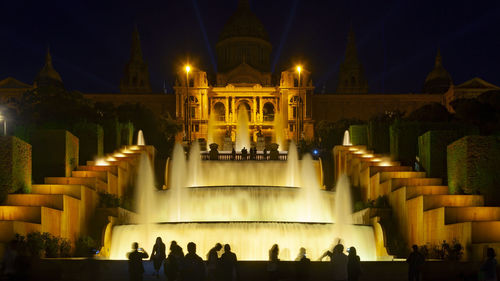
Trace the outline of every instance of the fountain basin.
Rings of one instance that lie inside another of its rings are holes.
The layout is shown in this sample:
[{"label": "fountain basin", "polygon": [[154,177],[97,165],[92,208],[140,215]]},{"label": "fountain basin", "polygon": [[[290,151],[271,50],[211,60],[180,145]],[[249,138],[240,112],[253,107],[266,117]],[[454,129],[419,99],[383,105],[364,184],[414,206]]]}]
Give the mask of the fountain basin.
[{"label": "fountain basin", "polygon": [[353,225],[344,225],[340,228],[334,224],[312,223],[254,222],[211,222],[203,223],[197,222],[185,223],[176,223],[128,225],[114,226],[112,236],[110,259],[126,259],[126,253],[130,251],[131,243],[136,242],[149,252],[158,236],[166,243],[168,249],[170,241],[175,240],[183,249],[186,254],[186,244],[191,241],[197,243],[197,252],[204,260],[208,251],[217,243],[230,244],[233,252],[235,252],[239,260],[268,260],[268,252],[274,243],[279,244],[280,250],[279,259],[284,260],[295,260],[301,246],[306,248],[308,257],[312,260],[318,259],[326,250],[330,250],[340,236],[345,247],[355,246],[362,261],[376,260],[376,251],[373,230],[371,226]]}]

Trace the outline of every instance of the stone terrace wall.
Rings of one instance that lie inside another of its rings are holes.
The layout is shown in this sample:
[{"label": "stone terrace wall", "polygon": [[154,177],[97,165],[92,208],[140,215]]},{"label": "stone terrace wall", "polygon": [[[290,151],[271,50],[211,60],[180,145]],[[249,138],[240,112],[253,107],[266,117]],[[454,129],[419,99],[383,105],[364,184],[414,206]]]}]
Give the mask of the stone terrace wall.
[{"label": "stone terrace wall", "polygon": [[32,150],[31,145],[16,137],[10,136],[0,136],[0,203],[4,200],[6,195],[20,190],[27,191],[31,190],[32,158]]},{"label": "stone terrace wall", "polygon": [[483,194],[487,205],[496,205],[500,204],[500,175],[499,171],[500,163],[500,137],[494,136],[466,136],[450,144],[447,149],[448,180],[449,190],[451,194],[463,193],[468,194]]}]

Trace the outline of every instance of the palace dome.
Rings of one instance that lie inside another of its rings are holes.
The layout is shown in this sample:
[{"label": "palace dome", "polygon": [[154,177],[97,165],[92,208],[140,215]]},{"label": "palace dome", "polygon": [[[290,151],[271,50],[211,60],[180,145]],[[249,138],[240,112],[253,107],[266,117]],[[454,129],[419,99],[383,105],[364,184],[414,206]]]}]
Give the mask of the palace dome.
[{"label": "palace dome", "polygon": [[427,75],[424,85],[424,90],[423,88],[424,93],[437,94],[442,94],[448,91],[449,88],[452,84],[452,79],[450,75],[443,66],[442,62],[442,58],[439,49],[436,57],[434,69]]},{"label": "palace dome", "polygon": [[219,42],[224,40],[228,38],[237,37],[253,37],[262,39],[269,42],[269,37],[267,32],[263,24],[258,18],[250,9],[249,5],[248,0],[240,0],[236,11],[229,19],[222,31],[219,38]]}]

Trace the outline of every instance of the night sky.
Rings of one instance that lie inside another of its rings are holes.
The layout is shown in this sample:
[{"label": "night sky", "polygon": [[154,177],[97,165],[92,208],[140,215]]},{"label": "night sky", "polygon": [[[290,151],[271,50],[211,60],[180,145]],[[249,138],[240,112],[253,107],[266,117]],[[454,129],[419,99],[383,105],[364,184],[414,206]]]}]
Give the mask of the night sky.
[{"label": "night sky", "polygon": [[[319,92],[326,86],[326,92],[331,94],[335,90],[339,64],[343,58],[350,23],[355,31],[359,57],[364,65],[371,92],[403,93],[420,92],[426,76],[433,66],[437,47],[440,46],[445,68],[449,71],[456,85],[477,76],[500,86],[500,1],[426,1],[421,0],[365,1],[347,0],[343,1],[295,0],[250,0],[251,7],[267,28],[273,48],[272,60],[276,74],[299,62],[313,73],[313,80]],[[196,0],[132,1],[128,0],[80,1],[11,1],[1,1],[0,29],[2,36],[0,47],[0,80],[10,76],[27,83],[31,83],[44,62],[45,49],[50,46],[56,70],[60,73],[67,88],[84,92],[117,92],[123,68],[129,58],[131,37],[134,24],[139,28],[144,56],[149,66],[152,88],[161,93],[165,80],[170,93],[175,73],[188,58],[199,68],[214,73],[216,68],[214,53],[220,31],[237,6],[237,0]]]}]

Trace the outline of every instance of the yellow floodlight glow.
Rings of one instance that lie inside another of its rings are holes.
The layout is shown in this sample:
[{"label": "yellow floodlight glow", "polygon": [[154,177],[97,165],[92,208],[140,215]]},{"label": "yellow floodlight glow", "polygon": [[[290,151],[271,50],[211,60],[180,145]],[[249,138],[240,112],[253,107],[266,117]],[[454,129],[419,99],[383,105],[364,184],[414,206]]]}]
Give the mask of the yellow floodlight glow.
[{"label": "yellow floodlight glow", "polygon": [[109,164],[106,160],[102,159],[98,159],[95,163],[96,166],[109,166]]},{"label": "yellow floodlight glow", "polygon": [[140,150],[140,147],[136,145],[132,146],[130,146],[129,149],[132,150]]},{"label": "yellow floodlight glow", "polygon": [[378,158],[375,158],[371,159],[371,162],[381,162],[382,160]]},{"label": "yellow floodlight glow", "polygon": [[349,151],[353,152],[358,151],[358,148],[352,147],[353,148],[349,148]]},{"label": "yellow floodlight glow", "polygon": [[296,67],[297,72],[300,74],[302,69],[302,68],[300,65]]},{"label": "yellow floodlight glow", "polygon": [[186,73],[189,73],[191,69],[190,65],[186,65],[185,68]]},{"label": "yellow floodlight glow", "polygon": [[118,160],[114,157],[110,156],[106,158],[106,161],[109,161],[107,162],[112,161],[116,161]]},{"label": "yellow floodlight glow", "polygon": [[372,154],[365,154],[361,157],[366,158],[372,158],[375,156]]},{"label": "yellow floodlight glow", "polygon": [[125,157],[127,156],[122,153],[116,153],[112,155],[115,157],[119,157],[120,158]]}]

